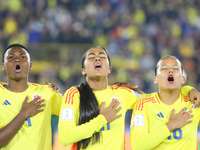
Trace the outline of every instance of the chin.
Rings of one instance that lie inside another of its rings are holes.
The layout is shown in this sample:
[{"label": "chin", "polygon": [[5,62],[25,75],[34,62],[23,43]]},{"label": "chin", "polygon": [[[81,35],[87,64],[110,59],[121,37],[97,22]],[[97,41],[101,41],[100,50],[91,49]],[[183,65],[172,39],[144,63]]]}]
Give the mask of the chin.
[{"label": "chin", "polygon": [[179,90],[180,88],[181,87],[170,86],[166,88],[169,90]]},{"label": "chin", "polygon": [[22,79],[25,79],[27,77],[20,75],[16,75],[15,77],[14,75],[14,80],[18,80],[18,81]]}]

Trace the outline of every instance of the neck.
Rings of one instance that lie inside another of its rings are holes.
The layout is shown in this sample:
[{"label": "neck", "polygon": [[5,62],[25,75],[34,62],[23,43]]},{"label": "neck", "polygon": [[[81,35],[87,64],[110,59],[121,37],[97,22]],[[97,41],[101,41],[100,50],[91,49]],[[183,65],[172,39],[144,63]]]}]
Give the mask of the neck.
[{"label": "neck", "polygon": [[7,89],[13,92],[23,92],[28,88],[28,84],[27,79],[25,79],[18,81],[9,79],[5,87]]},{"label": "neck", "polygon": [[179,97],[180,93],[180,89],[176,89],[178,90],[159,90],[158,94],[160,98],[160,100],[164,103],[168,105],[172,105],[175,101],[176,103],[176,101]]},{"label": "neck", "polygon": [[92,79],[86,78],[86,80],[88,84],[93,91],[100,91],[106,89],[108,85],[108,81],[107,77],[101,80]]}]

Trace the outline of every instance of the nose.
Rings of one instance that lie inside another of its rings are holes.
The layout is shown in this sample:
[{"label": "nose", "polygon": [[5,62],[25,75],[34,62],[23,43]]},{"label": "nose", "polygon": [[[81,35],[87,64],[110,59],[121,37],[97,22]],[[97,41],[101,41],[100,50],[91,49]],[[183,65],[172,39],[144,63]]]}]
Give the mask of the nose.
[{"label": "nose", "polygon": [[171,67],[169,70],[169,73],[173,73],[173,69]]},{"label": "nose", "polygon": [[98,57],[94,60],[96,61],[100,61],[100,57]]},{"label": "nose", "polygon": [[21,59],[17,57],[18,58],[14,59],[14,62],[21,62]]}]

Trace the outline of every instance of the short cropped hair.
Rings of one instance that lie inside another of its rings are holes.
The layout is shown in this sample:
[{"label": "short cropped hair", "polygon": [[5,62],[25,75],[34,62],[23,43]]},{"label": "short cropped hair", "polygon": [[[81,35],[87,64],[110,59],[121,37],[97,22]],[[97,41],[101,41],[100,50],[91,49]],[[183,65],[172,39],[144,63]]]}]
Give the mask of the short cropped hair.
[{"label": "short cropped hair", "polygon": [[29,54],[30,56],[29,50],[24,46],[20,44],[16,43],[14,44],[12,44],[7,47],[4,51],[2,55],[2,63],[4,63],[4,56],[7,50],[8,50],[13,47],[20,47],[26,50]]}]

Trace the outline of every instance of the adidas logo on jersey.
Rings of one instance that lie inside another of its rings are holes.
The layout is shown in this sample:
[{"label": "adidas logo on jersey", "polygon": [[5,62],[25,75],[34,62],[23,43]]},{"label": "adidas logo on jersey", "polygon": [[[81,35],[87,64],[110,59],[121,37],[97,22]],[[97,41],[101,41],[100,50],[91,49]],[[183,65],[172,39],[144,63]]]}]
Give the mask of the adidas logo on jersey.
[{"label": "adidas logo on jersey", "polygon": [[2,105],[11,105],[11,103],[7,100],[5,100]]},{"label": "adidas logo on jersey", "polygon": [[163,114],[161,112],[159,114],[155,114],[159,117],[164,118]]}]

